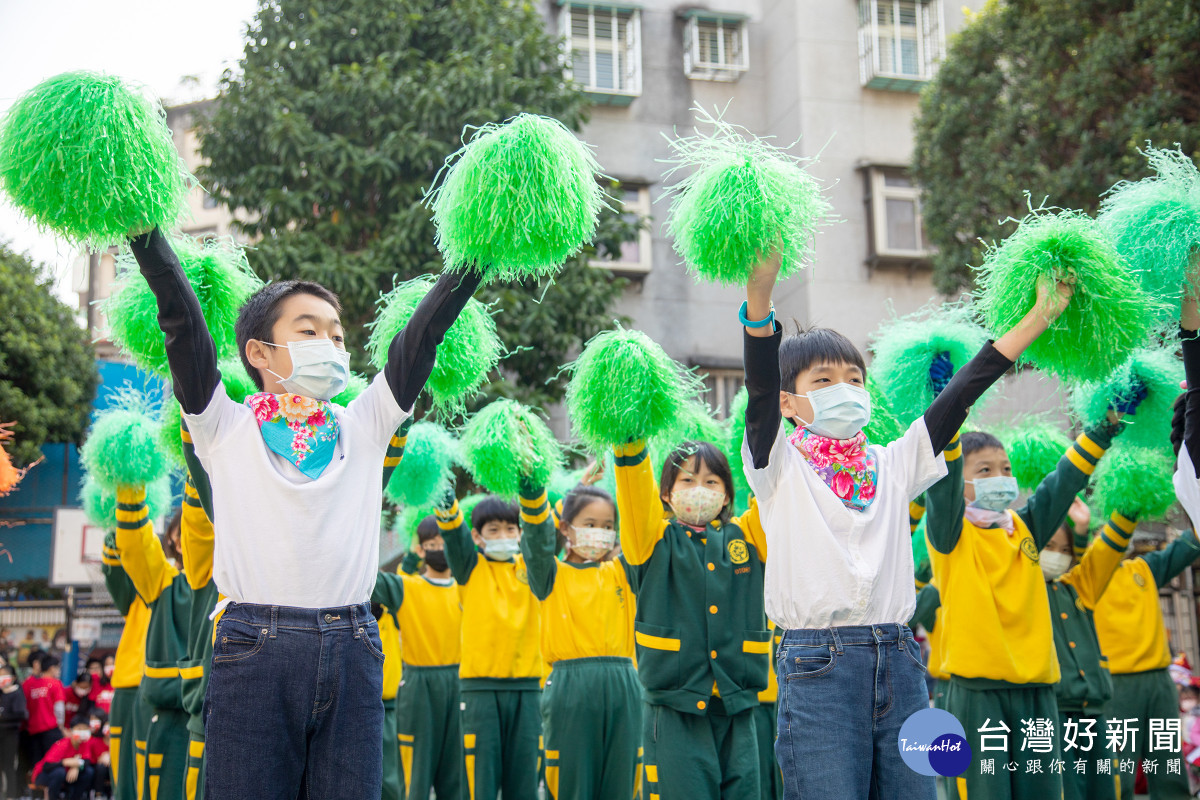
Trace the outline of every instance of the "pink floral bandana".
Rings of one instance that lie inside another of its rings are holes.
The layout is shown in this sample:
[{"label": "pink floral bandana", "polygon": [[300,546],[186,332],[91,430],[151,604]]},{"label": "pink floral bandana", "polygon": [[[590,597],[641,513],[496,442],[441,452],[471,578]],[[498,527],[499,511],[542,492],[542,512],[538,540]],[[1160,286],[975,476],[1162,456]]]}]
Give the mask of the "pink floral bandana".
[{"label": "pink floral bandana", "polygon": [[804,427],[799,427],[789,437],[789,442],[797,448],[809,464],[846,507],[855,510],[865,510],[875,498],[877,477],[875,458],[870,453],[866,435],[861,431],[850,439],[838,440],[816,434]]},{"label": "pink floral bandana", "polygon": [[260,392],[246,398],[245,403],[253,412],[265,443],[271,450],[295,465],[303,474],[312,479],[317,479],[332,460],[338,438],[339,426],[330,403],[290,393],[278,394]]}]

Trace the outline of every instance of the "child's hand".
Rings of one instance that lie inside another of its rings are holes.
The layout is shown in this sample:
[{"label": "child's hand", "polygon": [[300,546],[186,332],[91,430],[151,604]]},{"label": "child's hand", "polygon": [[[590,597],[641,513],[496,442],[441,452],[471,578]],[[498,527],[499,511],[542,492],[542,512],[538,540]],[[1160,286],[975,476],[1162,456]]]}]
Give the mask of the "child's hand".
[{"label": "child's hand", "polygon": [[1075,289],[1076,277],[1072,273],[1056,280],[1044,275],[1037,283],[1037,300],[1036,307],[1043,312],[1048,322],[1052,322],[1058,318],[1068,306]]},{"label": "child's hand", "polygon": [[584,486],[592,486],[600,480],[603,474],[604,466],[603,458],[592,461],[588,466],[579,483]]},{"label": "child's hand", "polygon": [[1077,496],[1073,502],[1068,512],[1068,517],[1075,532],[1080,533],[1086,533],[1089,528],[1091,517],[1091,513],[1090,509],[1086,503]]},{"label": "child's hand", "polygon": [[748,283],[748,288],[765,288],[770,289],[776,282],[782,263],[782,254],[779,245],[773,247],[771,252],[760,260],[754,267]]}]

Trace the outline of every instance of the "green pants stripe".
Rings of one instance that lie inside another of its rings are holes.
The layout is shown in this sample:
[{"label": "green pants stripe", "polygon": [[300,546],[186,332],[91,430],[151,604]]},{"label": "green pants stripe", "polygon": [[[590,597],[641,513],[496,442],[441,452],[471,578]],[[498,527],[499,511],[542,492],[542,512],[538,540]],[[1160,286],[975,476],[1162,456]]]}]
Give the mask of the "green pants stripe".
[{"label": "green pants stripe", "polygon": [[138,800],[138,784],[136,760],[136,742],[139,712],[142,717],[141,723],[148,727],[149,708],[142,709],[137,687],[115,689],[110,714],[110,755],[113,773],[114,800]]},{"label": "green pants stripe", "polygon": [[[1111,750],[1108,746],[1107,727],[1107,717],[1103,714],[1087,714],[1063,711],[1060,715],[1058,732],[1064,743],[1069,735],[1077,740],[1073,749],[1062,749],[1065,768],[1063,775],[1064,800],[1115,800],[1119,792],[1119,780],[1117,766]],[[1107,771],[1102,771],[1099,762],[1107,762]],[[1095,734],[1094,740],[1085,735],[1088,731]]]},{"label": "green pants stripe", "polygon": [[[1057,722],[1059,716],[1053,687],[1036,685],[1016,688],[970,688],[972,683],[952,676],[946,695],[946,709],[963,724],[973,756],[967,772],[957,779],[958,794],[964,800],[1022,800],[1026,798],[1059,798],[1062,794],[1062,775],[1050,769],[1051,761],[1061,761],[1061,733],[1056,727],[1050,732],[1045,753],[1023,748],[1025,737],[1021,720],[1042,718]],[[994,766],[990,774],[984,774],[983,767],[989,761]],[[1011,764],[1017,765],[1011,772],[1007,767]],[[1004,732],[1000,725],[1006,726],[1011,730]],[[981,733],[980,728],[990,729]]]},{"label": "green pants stripe", "polygon": [[203,733],[197,733],[193,730],[189,730],[189,736],[187,766],[185,781],[185,797],[189,800],[203,800],[204,792],[204,748],[205,742]]},{"label": "green pants stripe", "polygon": [[752,710],[755,721],[760,763],[760,786],[764,800],[782,800],[783,794],[782,773],[776,758],[774,748],[778,730],[777,711],[777,703],[764,703]]},{"label": "green pants stripe", "polygon": [[642,795],[648,800],[724,800],[730,798],[761,798],[759,753],[753,707],[733,716],[727,716],[710,707],[705,713],[685,714],[665,706],[648,704],[644,705],[643,737],[645,781]]},{"label": "green pants stripe", "polygon": [[[1178,692],[1167,670],[1163,668],[1146,672],[1112,675],[1113,697],[1105,711],[1109,719],[1120,720],[1133,719],[1138,730],[1135,742],[1136,752],[1131,745],[1112,754],[1119,761],[1158,761],[1153,775],[1147,770],[1147,782],[1151,800],[1172,800],[1189,797],[1186,767],[1182,765],[1182,755],[1178,752],[1150,751],[1151,739],[1149,731],[1150,720],[1167,720],[1179,718]],[[1135,776],[1127,773],[1120,773],[1121,800],[1132,800]],[[1180,759],[1181,774],[1169,774],[1168,761]]]},{"label": "green pants stripe", "polygon": [[551,800],[625,800],[633,797],[638,771],[638,752],[641,745],[641,689],[631,659],[613,657],[565,660],[555,663],[544,690],[541,703],[545,753],[545,781]]},{"label": "green pants stripe", "polygon": [[404,664],[403,677],[397,697],[397,736],[400,762],[406,797],[416,800],[428,800],[432,789],[438,799],[461,800],[464,792],[463,773],[463,741],[462,737],[458,665],[439,667],[418,667]]},{"label": "green pants stripe", "polygon": [[397,736],[396,699],[383,699],[384,715],[382,734],[382,783],[381,796],[382,800],[402,800],[405,791],[400,768],[400,756]]},{"label": "green pants stripe", "polygon": [[469,800],[494,800],[501,791],[505,798],[535,798],[537,794],[541,732],[540,691],[524,689],[515,690],[465,689],[461,691],[464,768]]},{"label": "green pants stripe", "polygon": [[184,800],[185,788],[190,736],[187,725],[191,716],[181,709],[154,709],[149,726],[146,751],[146,780],[142,800]]}]

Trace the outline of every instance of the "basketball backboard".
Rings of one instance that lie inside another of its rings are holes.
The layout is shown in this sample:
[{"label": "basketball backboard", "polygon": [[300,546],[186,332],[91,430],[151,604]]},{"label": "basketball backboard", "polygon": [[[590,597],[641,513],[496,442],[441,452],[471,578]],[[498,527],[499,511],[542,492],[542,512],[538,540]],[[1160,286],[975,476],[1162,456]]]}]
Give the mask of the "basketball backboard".
[{"label": "basketball backboard", "polygon": [[55,512],[51,554],[50,586],[59,587],[75,586],[79,587],[93,585],[93,576],[102,559],[105,531],[89,523],[82,509],[76,508],[58,508]]}]

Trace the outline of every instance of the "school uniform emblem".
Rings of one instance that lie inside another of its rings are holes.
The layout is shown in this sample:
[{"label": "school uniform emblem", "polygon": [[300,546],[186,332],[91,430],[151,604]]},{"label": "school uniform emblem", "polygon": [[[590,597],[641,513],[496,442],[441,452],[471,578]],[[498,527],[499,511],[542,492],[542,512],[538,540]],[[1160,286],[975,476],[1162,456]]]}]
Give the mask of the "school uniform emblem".
[{"label": "school uniform emblem", "polygon": [[1141,588],[1144,588],[1146,584],[1144,577],[1140,574],[1134,572],[1133,577],[1134,582]]},{"label": "school uniform emblem", "polygon": [[1034,563],[1038,563],[1040,559],[1040,556],[1032,537],[1027,537],[1022,540],[1020,547],[1021,551]]},{"label": "school uniform emblem", "polygon": [[746,564],[749,560],[749,556],[748,549],[744,540],[738,539],[734,539],[728,543],[727,547],[732,563],[736,565]]}]

